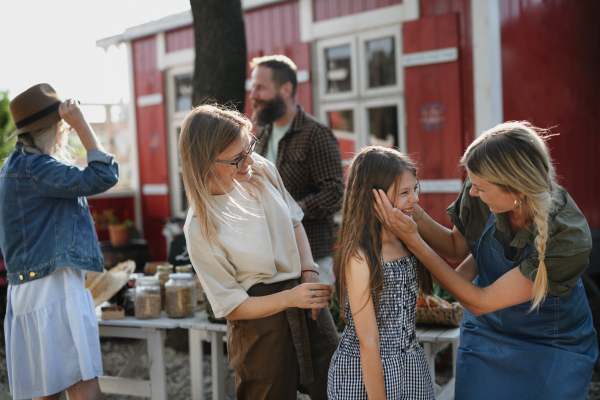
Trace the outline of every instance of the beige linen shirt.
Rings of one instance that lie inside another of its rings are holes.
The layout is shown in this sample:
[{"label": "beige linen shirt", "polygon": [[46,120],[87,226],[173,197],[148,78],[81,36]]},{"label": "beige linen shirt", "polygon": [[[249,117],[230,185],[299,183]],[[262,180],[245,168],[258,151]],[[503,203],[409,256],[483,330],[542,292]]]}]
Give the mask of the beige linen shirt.
[{"label": "beige linen shirt", "polygon": [[191,262],[199,277],[216,317],[224,317],[236,308],[248,297],[247,290],[256,283],[268,284],[296,278],[301,274],[300,258],[295,237],[294,227],[301,223],[304,214],[285,188],[278,172],[273,164],[255,153],[255,164],[252,168],[261,168],[268,179],[264,182],[264,186],[260,188],[248,182],[241,183],[228,194],[214,196],[219,211],[228,223],[221,223],[218,235],[221,244],[213,243],[212,248],[202,233],[193,209],[189,209],[184,227],[187,247]]}]

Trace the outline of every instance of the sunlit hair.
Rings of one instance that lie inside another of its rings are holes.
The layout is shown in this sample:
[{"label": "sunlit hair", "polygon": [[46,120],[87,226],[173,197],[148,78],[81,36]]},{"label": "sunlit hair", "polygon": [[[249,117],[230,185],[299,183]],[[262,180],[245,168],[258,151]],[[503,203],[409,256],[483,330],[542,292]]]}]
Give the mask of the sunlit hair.
[{"label": "sunlit hair", "polygon": [[[378,146],[371,146],[363,149],[355,156],[351,164],[343,200],[342,217],[338,240],[339,246],[335,256],[334,270],[336,279],[336,289],[340,300],[341,314],[345,317],[345,302],[347,287],[347,269],[352,258],[362,260],[358,250],[363,251],[370,273],[370,286],[377,316],[379,317],[380,296],[383,289],[383,269],[380,257],[382,249],[382,224],[377,218],[374,209],[375,200],[372,189],[382,189],[387,193],[391,186],[400,187],[403,175],[406,171],[417,177],[417,168],[408,156],[392,149]],[[419,287],[422,292],[428,294],[432,293],[432,279],[430,274],[419,261],[418,268]]]},{"label": "sunlit hair", "polygon": [[[182,124],[179,140],[179,149],[184,187],[188,201],[189,207],[193,209],[203,235],[209,243],[218,243],[218,235],[220,222],[226,222],[222,214],[217,211],[216,203],[210,190],[211,180],[215,184],[221,184],[214,173],[215,161],[218,155],[241,138],[249,138],[249,133],[252,129],[252,124],[245,116],[234,110],[226,109],[211,105],[203,105],[195,108],[187,115]],[[250,184],[260,187],[264,176],[261,163],[255,162],[251,167],[251,173]]]},{"label": "sunlit hair", "polygon": [[285,82],[291,82],[292,88],[291,97],[295,99],[296,95],[298,82],[297,81],[297,68],[294,62],[284,55],[273,55],[267,56],[253,58],[249,66],[253,69],[261,66],[270,68],[272,71],[272,79],[279,89]]},{"label": "sunlit hair", "polygon": [[68,145],[69,134],[67,125],[61,120],[52,125],[25,133],[18,135],[18,141],[22,143],[24,152],[35,154],[43,153],[48,154],[66,163],[74,163],[75,159],[75,150]]},{"label": "sunlit hair", "polygon": [[[545,139],[549,136],[547,131],[533,126],[527,122],[507,122],[496,126],[485,132],[470,145],[461,160],[461,164],[466,167],[474,174],[500,187],[503,191],[513,194],[522,211],[531,216],[537,229],[537,235],[535,241],[539,256],[539,266],[534,282],[532,310],[542,303],[547,293],[547,273],[545,262],[546,243],[549,235],[548,218],[553,209],[558,187],[554,168]],[[524,196],[521,202],[518,198],[521,192]]]}]

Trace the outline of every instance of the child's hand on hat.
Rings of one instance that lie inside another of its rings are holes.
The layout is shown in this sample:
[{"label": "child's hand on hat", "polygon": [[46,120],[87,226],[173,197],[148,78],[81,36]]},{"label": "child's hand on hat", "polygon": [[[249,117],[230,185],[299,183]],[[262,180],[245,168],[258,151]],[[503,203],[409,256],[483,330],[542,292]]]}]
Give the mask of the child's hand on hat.
[{"label": "child's hand on hat", "polygon": [[66,123],[76,130],[86,124],[85,119],[78,105],[78,101],[71,99],[67,99],[60,105],[58,110],[61,117]]}]

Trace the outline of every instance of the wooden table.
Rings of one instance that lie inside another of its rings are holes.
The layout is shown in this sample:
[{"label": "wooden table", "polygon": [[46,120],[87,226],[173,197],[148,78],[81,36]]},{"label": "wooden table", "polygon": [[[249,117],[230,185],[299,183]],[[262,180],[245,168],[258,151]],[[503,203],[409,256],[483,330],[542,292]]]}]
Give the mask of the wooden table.
[{"label": "wooden table", "polygon": [[[127,317],[121,320],[103,320],[98,317],[99,333],[101,337],[116,337],[142,339],[147,342],[140,341],[133,355],[115,377],[109,376],[99,376],[99,381],[101,392],[136,396],[149,397],[153,400],[167,400],[164,344],[167,329],[178,328],[181,323],[180,319],[169,319],[164,311],[159,319],[138,319],[134,317]],[[150,380],[131,379],[127,377],[147,348],[149,358],[150,370]]]},{"label": "wooden table", "polygon": [[203,351],[202,341],[206,341],[211,343],[212,388],[212,396],[213,400],[223,400],[225,395],[224,362],[224,357],[222,345],[227,332],[227,324],[217,324],[209,322],[205,312],[201,311],[196,313],[195,318],[191,319],[182,320],[180,327],[188,329],[189,341],[189,350],[192,400],[205,400],[204,394]]},{"label": "wooden table", "polygon": [[[460,327],[446,327],[423,325],[417,325],[416,329],[417,341],[423,343],[423,347],[430,371],[431,376],[434,384],[436,395],[436,400],[452,400],[454,396],[456,369],[456,362],[457,352],[460,340]],[[453,367],[452,378],[444,386],[440,386],[435,383],[435,357],[438,352],[445,348],[450,343],[452,350],[452,359]]]}]

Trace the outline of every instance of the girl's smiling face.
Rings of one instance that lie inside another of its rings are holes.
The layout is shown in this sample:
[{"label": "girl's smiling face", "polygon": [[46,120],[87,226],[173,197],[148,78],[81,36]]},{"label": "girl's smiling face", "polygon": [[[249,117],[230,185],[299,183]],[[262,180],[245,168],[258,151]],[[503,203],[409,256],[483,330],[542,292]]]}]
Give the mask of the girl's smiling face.
[{"label": "girl's smiling face", "polygon": [[386,194],[391,201],[393,206],[409,216],[413,216],[413,206],[418,203],[419,199],[418,194],[419,187],[417,177],[408,171],[405,171],[400,178],[391,186]]}]

